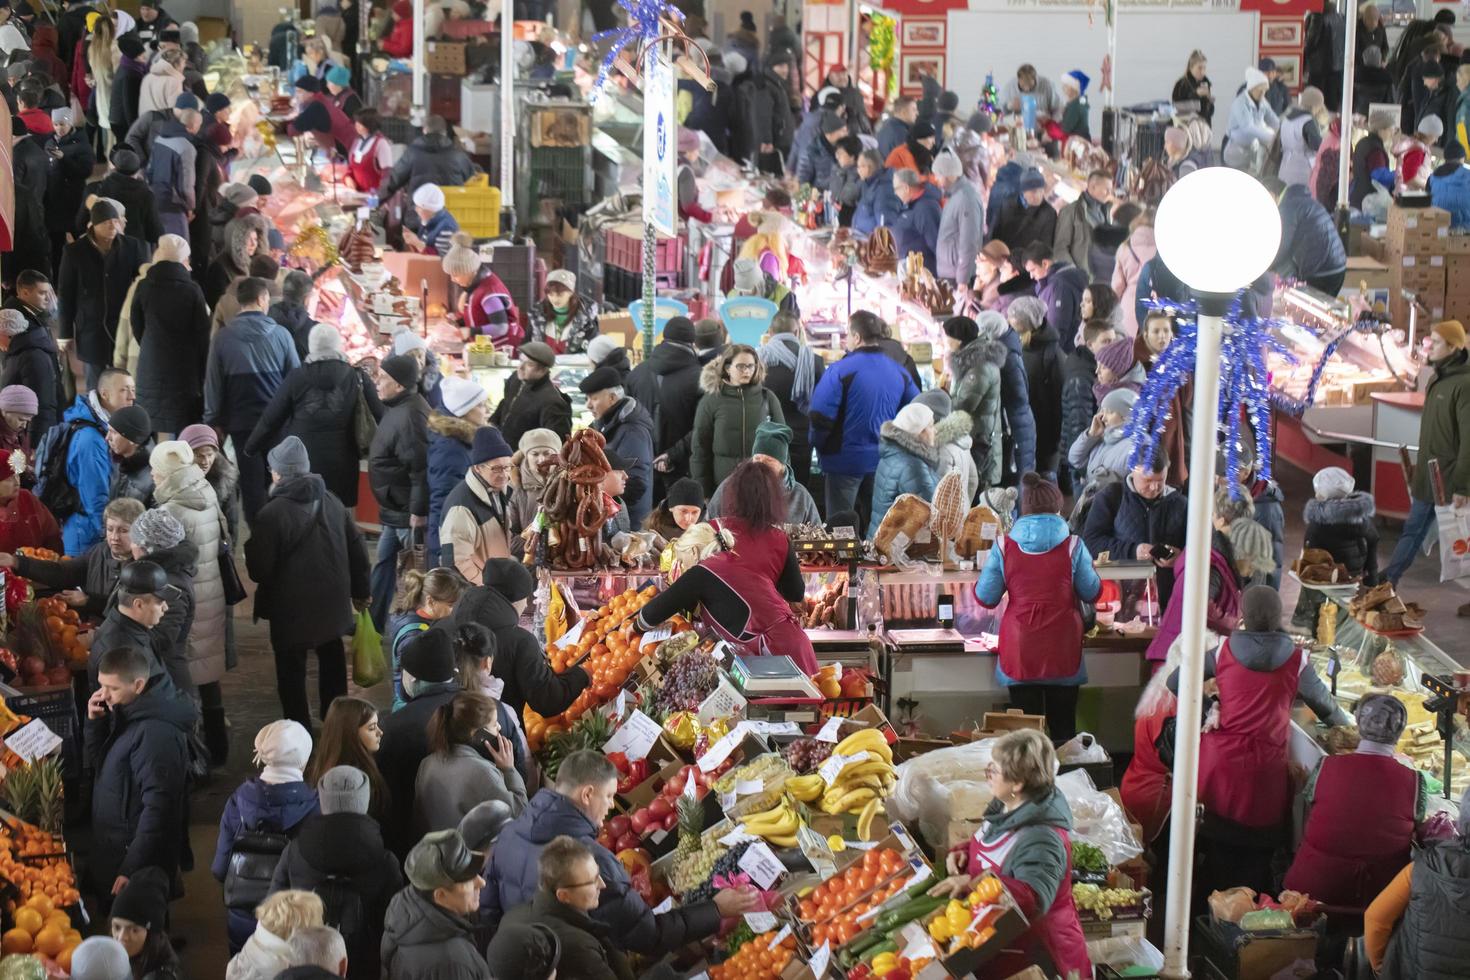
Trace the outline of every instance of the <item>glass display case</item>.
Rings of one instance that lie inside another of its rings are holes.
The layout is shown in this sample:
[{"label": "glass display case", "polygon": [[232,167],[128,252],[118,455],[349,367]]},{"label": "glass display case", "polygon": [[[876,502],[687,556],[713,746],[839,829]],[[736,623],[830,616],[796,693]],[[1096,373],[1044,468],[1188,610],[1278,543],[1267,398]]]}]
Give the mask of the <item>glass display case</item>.
[{"label": "glass display case", "polygon": [[[1284,404],[1299,415],[1308,410],[1369,406],[1371,393],[1412,389],[1419,369],[1411,354],[1415,340],[1387,324],[1359,325],[1353,306],[1302,285],[1281,291],[1275,312],[1291,322],[1276,331],[1278,337],[1296,356],[1296,364],[1276,352],[1268,355],[1271,385]],[[1305,403],[1312,376],[1326,349],[1336,341],[1337,346],[1323,368],[1312,405]]]}]

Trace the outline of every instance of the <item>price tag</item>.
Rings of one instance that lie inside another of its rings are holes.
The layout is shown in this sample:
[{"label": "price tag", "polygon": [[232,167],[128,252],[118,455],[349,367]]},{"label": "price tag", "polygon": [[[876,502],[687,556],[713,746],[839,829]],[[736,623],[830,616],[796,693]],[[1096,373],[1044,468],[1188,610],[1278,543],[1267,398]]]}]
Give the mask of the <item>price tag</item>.
[{"label": "price tag", "polygon": [[895,550],[900,550],[904,548],[910,543],[910,539],[908,535],[900,531],[895,533],[891,546]]},{"label": "price tag", "polygon": [[790,925],[786,924],[781,929],[772,939],[768,944],[768,948],[773,948],[777,946],[792,934],[792,929]]},{"label": "price tag", "polygon": [[797,835],[798,845],[816,873],[824,879],[831,877],[836,871],[835,859],[825,838],[803,823],[798,826]]},{"label": "price tag", "polygon": [[817,741],[835,744],[839,742],[838,732],[841,726],[843,719],[837,715],[828,719],[815,737]]},{"label": "price tag", "polygon": [[819,770],[819,774],[828,785],[835,783],[841,772],[850,765],[865,761],[866,754],[847,756],[834,753],[822,764]]},{"label": "price tag", "polygon": [[59,737],[40,719],[35,719],[4,739],[4,745],[28,763],[32,762],[47,755],[63,744],[63,740]]},{"label": "price tag", "polygon": [[553,643],[552,645],[559,649],[565,649],[578,643],[585,628],[586,620],[579,620],[576,625],[570,629]]},{"label": "price tag", "polygon": [[768,912],[751,912],[744,915],[745,921],[754,932],[759,934],[771,931],[777,926],[778,921],[774,915]]},{"label": "price tag", "polygon": [[746,796],[758,794],[764,791],[764,783],[760,780],[741,780],[736,783],[735,792],[735,796]]},{"label": "price tag", "polygon": [[744,828],[745,824],[739,824],[735,829],[731,831],[723,837],[719,839],[718,843],[726,847],[731,848],[741,843],[748,842],[754,842],[761,839],[746,832]]},{"label": "price tag", "polygon": [[809,962],[809,966],[815,978],[822,978],[827,970],[830,962],[831,951],[829,942],[825,942],[813,953]]},{"label": "price tag", "polygon": [[720,801],[721,809],[727,812],[733,809],[737,801],[736,792],[720,792]]},{"label": "price tag", "polygon": [[673,908],[673,897],[669,896],[662,902],[652,910],[655,915],[662,914],[669,911]]},{"label": "price tag", "polygon": [[712,658],[717,662],[724,662],[729,649],[727,641],[721,640],[716,643],[711,652]]},{"label": "price tag", "polygon": [[691,801],[698,802],[698,785],[695,779],[690,778],[686,782],[681,795]]},{"label": "price tag", "polygon": [[746,721],[744,723],[750,733],[758,735],[801,735],[801,726],[795,722]]},{"label": "price tag", "polygon": [[980,535],[981,538],[987,540],[993,540],[997,538],[999,534],[999,527],[997,523],[985,522],[981,524]]},{"label": "price tag", "polygon": [[712,771],[725,761],[736,748],[744,734],[743,722],[711,746],[703,756],[699,757],[697,763],[700,769],[707,773]]},{"label": "price tag", "polygon": [[640,648],[645,645],[662,642],[670,638],[673,634],[673,630],[672,626],[664,626],[644,634],[640,643]]},{"label": "price tag", "polygon": [[[662,733],[660,726],[640,710],[634,709],[625,721],[603,747],[604,753],[623,752],[629,760],[636,761],[645,758]],[[619,712],[625,703],[620,694]]]},{"label": "price tag", "polygon": [[752,880],[763,889],[769,889],[779,877],[785,873],[785,867],[764,842],[751,844],[744,853],[738,863],[739,868],[749,874]]},{"label": "price tag", "polygon": [[918,936],[910,936],[907,926],[901,934],[907,941],[901,954],[902,958],[915,959],[923,957],[930,958],[935,958],[937,953],[929,936],[915,926]]},{"label": "price tag", "polygon": [[655,845],[661,844],[664,839],[669,836],[669,831],[661,829],[650,835],[650,842]]}]

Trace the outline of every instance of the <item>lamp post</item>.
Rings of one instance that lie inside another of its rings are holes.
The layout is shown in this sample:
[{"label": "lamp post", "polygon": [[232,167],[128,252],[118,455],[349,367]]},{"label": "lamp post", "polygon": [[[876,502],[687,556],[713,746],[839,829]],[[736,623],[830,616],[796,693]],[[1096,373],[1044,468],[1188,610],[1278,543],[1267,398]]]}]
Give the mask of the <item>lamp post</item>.
[{"label": "lamp post", "polygon": [[1193,290],[1198,304],[1189,477],[1188,518],[1183,582],[1185,586],[1172,801],[1163,977],[1177,980],[1189,977],[1187,963],[1192,887],[1204,654],[1219,405],[1223,320],[1238,289],[1248,286],[1267,269],[1277,253],[1281,231],[1279,213],[1271,196],[1257,180],[1242,171],[1221,167],[1196,170],[1173,185],[1159,204],[1155,226],[1157,251],[1172,273]]}]

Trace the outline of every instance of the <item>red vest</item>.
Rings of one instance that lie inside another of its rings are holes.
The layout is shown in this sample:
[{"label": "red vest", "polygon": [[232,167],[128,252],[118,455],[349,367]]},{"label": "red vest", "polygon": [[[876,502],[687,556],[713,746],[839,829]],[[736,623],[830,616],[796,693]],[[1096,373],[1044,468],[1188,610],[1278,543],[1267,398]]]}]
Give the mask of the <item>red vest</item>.
[{"label": "red vest", "polygon": [[1355,754],[1328,757],[1322,763],[1302,843],[1284,880],[1285,888],[1303,892],[1324,903],[1364,909],[1409,861],[1418,805],[1419,775],[1390,756]]},{"label": "red vest", "polygon": [[357,132],[352,122],[330,96],[322,92],[312,93],[311,99],[324,107],[330,119],[330,137],[339,145],[334,149],[338,152],[347,152],[357,139]]},{"label": "red vest", "polygon": [[[1090,980],[1093,974],[1085,938],[1072,896],[1072,851],[1069,834],[1060,828],[1052,827],[1063,843],[1068,859],[1052,905],[1045,910],[1027,910],[1031,923],[1029,930],[1016,941],[1024,948],[1034,950],[1039,944],[1051,959],[1056,971],[1065,976],[1071,971],[1084,980]],[[1034,904],[1035,895],[1024,882],[1004,874],[1003,867],[1016,838],[1016,833],[1009,833],[986,845],[977,833],[969,842],[967,872],[973,875],[992,869],[1013,893],[1029,893]],[[1018,958],[1006,951],[976,974],[983,980],[1010,977],[1037,960],[1034,954]]]},{"label": "red vest", "polygon": [[1227,638],[1221,645],[1215,662],[1220,701],[1220,729],[1201,734],[1198,798],[1208,811],[1247,827],[1274,828],[1285,823],[1292,795],[1287,752],[1290,710],[1295,697],[1305,654],[1299,648],[1278,668],[1272,672],[1251,671],[1234,658]]},{"label": "red vest", "polygon": [[721,580],[745,601],[749,611],[743,634],[731,635],[709,616],[705,621],[724,638],[750,654],[788,655],[808,675],[816,674],[818,667],[812,644],[792,612],[789,604],[776,590],[775,584],[784,568],[790,546],[788,535],[774,529],[754,534],[744,529],[739,521],[723,520],[737,538],[734,550],[715,553],[700,564]]},{"label": "red vest", "polygon": [[377,165],[377,149],[381,142],[385,139],[381,133],[375,133],[364,140],[360,139],[354,142],[347,158],[349,173],[357,189],[365,193],[376,192],[381,184],[384,171]]},{"label": "red vest", "polygon": [[1043,554],[1028,554],[1007,537],[1001,541],[1006,598],[999,634],[999,655],[1001,671],[1014,682],[1033,682],[1066,679],[1076,675],[1081,664],[1082,623],[1072,577],[1072,560],[1077,538],[1072,536]]},{"label": "red vest", "polygon": [[1145,843],[1150,842],[1157,837],[1169,818],[1172,805],[1172,771],[1160,761],[1156,743],[1166,722],[1176,714],[1172,705],[1169,709],[1136,719],[1134,729],[1134,754],[1125,771],[1119,790],[1125,808],[1143,827]]}]

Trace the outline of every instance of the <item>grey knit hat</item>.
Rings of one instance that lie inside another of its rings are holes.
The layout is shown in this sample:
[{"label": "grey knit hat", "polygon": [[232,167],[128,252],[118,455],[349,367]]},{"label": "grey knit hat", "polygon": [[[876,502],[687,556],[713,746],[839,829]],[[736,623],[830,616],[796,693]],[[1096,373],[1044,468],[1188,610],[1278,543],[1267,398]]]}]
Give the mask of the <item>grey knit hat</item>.
[{"label": "grey knit hat", "polygon": [[339,765],[322,774],[317,786],[320,809],[323,814],[346,813],[367,814],[370,805],[371,791],[369,779],[363,771],[353,766]]},{"label": "grey knit hat", "polygon": [[302,476],[310,472],[310,461],[306,448],[299,437],[292,435],[285,439],[266,455],[270,471],[277,474],[283,479]]},{"label": "grey knit hat", "polygon": [[1356,721],[1360,736],[1366,740],[1385,745],[1395,745],[1407,724],[1407,710],[1405,705],[1392,695],[1384,694],[1369,694],[1361,700],[1356,710]]},{"label": "grey knit hat", "polygon": [[1024,296],[1013,301],[1007,309],[1006,315],[1010,323],[1019,330],[1035,331],[1044,322],[1046,314],[1046,305],[1038,297]]},{"label": "grey knit hat", "polygon": [[146,511],[133,522],[130,533],[132,542],[149,554],[178,545],[185,537],[185,529],[177,519],[165,510],[156,508]]}]

